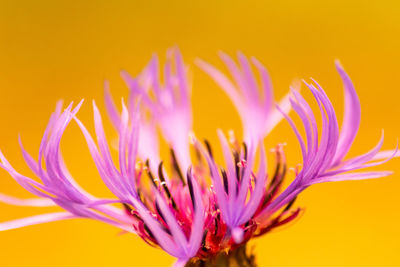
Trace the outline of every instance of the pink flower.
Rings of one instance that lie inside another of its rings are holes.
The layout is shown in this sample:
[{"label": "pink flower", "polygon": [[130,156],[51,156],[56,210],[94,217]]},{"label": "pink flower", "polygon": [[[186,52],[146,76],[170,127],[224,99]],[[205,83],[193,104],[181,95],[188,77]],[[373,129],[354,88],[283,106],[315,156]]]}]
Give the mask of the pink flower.
[{"label": "pink flower", "polygon": [[[178,259],[176,266],[182,266],[192,258],[209,259],[222,251],[233,251],[253,238],[264,234],[295,219],[300,213],[300,208],[292,208],[298,194],[310,185],[323,182],[377,178],[392,174],[386,171],[352,172],[384,163],[396,155],[397,150],[380,152],[383,136],[377,146],[365,154],[349,159],[345,158],[356,136],[360,121],[360,103],[351,81],[340,65],[336,65],[345,87],[345,115],[340,132],[334,108],[320,85],[305,83],[317,102],[322,120],[322,129],[318,128],[316,118],[308,103],[298,91],[294,90],[276,106],[272,96],[272,90],[267,72],[261,63],[252,57],[253,63],[262,76],[259,87],[246,56],[239,54],[240,68],[224,53],[221,57],[230,70],[235,82],[230,81],[222,72],[201,60],[197,61],[198,65],[214,79],[230,97],[241,117],[244,131],[244,142],[240,143],[232,133],[228,141],[222,130],[217,130],[225,164],[221,164],[214,156],[210,143],[206,141],[202,144],[192,133],[192,111],[190,103],[190,89],[186,67],[178,50],[173,48],[168,54],[168,60],[164,67],[164,78],[160,79],[158,58],[154,56],[147,67],[136,77],[129,76],[125,71],[121,73],[130,90],[128,105],[123,104],[120,113],[106,87],[106,102],[108,113],[118,135],[118,165],[113,161],[99,110],[93,101],[95,140],[77,116],[82,101],[74,109],[72,103],[62,111],[61,101],[51,117],[40,145],[38,158],[34,159],[21,145],[23,157],[40,182],[18,173],[0,152],[1,166],[25,189],[38,197],[33,199],[18,199],[0,193],[0,200],[13,205],[36,206],[60,206],[64,211],[0,223],[0,230],[7,230],[40,223],[73,218],[90,218],[110,224],[127,232],[136,233],[149,244],[158,246]],[[66,128],[73,119],[80,127],[100,176],[115,198],[109,199],[94,197],[79,187],[67,169],[60,151],[60,141]],[[284,190],[282,184],[287,172],[286,160],[282,145],[278,144],[273,150],[275,158],[275,173],[267,175],[267,156],[264,149],[263,140],[282,118],[286,118],[298,139],[303,156],[301,168],[296,168],[294,181]],[[157,128],[161,131],[170,148],[170,160],[161,161]],[[305,131],[305,139],[287,113],[290,107],[299,115]],[[171,167],[168,173],[164,168],[164,162],[169,162]],[[190,149],[195,152],[196,158],[191,157]],[[121,209],[110,204],[120,203]],[[143,179],[150,179],[149,187]],[[257,153],[260,159],[256,165]]]}]

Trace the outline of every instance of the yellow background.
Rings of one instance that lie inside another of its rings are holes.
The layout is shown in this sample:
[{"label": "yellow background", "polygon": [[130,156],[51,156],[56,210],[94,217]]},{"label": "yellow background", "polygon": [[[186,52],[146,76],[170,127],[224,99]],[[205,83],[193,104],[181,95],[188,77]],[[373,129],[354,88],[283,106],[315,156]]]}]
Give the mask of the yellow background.
[{"label": "yellow background", "polygon": [[[362,122],[360,133],[352,151],[353,155],[367,150],[378,141],[381,128],[385,128],[385,148],[392,148],[400,134],[399,115],[400,27],[399,4],[395,1],[208,1],[11,1],[0,0],[0,147],[17,169],[29,175],[18,148],[17,134],[21,133],[25,146],[35,155],[48,118],[58,100],[77,101],[84,97],[87,101],[78,116],[92,128],[91,99],[96,99],[104,112],[102,82],[109,78],[114,97],[126,96],[127,90],[119,76],[119,70],[123,68],[135,75],[156,51],[163,57],[167,47],[178,45],[192,68],[195,129],[198,135],[216,142],[215,128],[240,130],[239,118],[228,99],[208,77],[192,64],[197,56],[222,67],[216,54],[220,49],[232,54],[239,49],[249,55],[257,56],[268,68],[272,77],[276,95],[282,96],[294,78],[314,77],[325,87],[341,116],[342,108],[342,86],[333,64],[334,59],[339,58],[355,83],[362,105]],[[398,160],[394,160],[380,169],[394,169],[398,174],[383,179],[355,182],[334,183],[314,186],[302,194],[297,203],[307,210],[296,224],[253,241],[260,266],[400,266],[400,214],[400,169]],[[98,222],[86,220],[73,220],[36,226],[0,233],[0,266],[169,266],[174,260],[161,250],[151,248],[133,235],[118,236],[118,230]],[[98,176],[76,125],[70,125],[62,145],[68,165],[78,181],[89,191],[101,196],[110,195]],[[269,147],[286,140],[289,162],[292,166],[300,161],[297,143],[285,121],[275,130],[266,143]],[[14,207],[0,204],[0,221],[46,212],[52,209]],[[5,172],[0,171],[0,191],[22,197],[30,197]],[[108,137],[113,137],[111,127],[107,124]]]}]

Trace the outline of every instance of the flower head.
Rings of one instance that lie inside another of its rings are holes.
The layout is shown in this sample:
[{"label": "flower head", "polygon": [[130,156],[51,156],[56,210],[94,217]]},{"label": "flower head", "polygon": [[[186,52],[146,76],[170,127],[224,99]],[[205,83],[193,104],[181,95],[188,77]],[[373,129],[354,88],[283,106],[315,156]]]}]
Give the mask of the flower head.
[{"label": "flower head", "polygon": [[[257,82],[246,56],[239,54],[240,68],[224,53],[221,57],[229,69],[235,81],[231,82],[223,73],[204,61],[197,62],[222,88],[232,100],[241,116],[244,132],[244,141],[240,142],[231,131],[228,139],[221,129],[217,131],[224,160],[224,164],[214,157],[213,149],[209,141],[201,142],[192,134],[192,117],[190,101],[190,89],[186,67],[178,50],[173,48],[168,54],[168,60],[164,67],[164,83],[160,83],[159,64],[157,56],[153,57],[149,64],[136,78],[122,71],[122,76],[130,90],[128,104],[123,103],[119,112],[106,87],[106,104],[109,116],[118,134],[118,165],[112,159],[110,146],[103,128],[102,115],[93,101],[95,139],[77,115],[82,102],[75,107],[71,104],[63,110],[60,102],[51,117],[40,145],[38,159],[34,159],[21,145],[23,157],[40,182],[18,173],[0,152],[1,165],[19,184],[38,198],[23,200],[1,194],[0,200],[9,204],[31,206],[60,206],[65,212],[51,213],[8,222],[0,223],[0,230],[7,230],[34,224],[73,218],[90,218],[110,224],[128,232],[135,233],[148,243],[159,247],[178,259],[177,266],[182,266],[188,261],[205,261],[223,252],[235,251],[252,238],[262,235],[297,218],[301,208],[293,208],[297,195],[310,185],[323,182],[375,178],[390,175],[388,171],[368,172],[352,172],[383,163],[395,156],[398,150],[380,152],[383,136],[376,147],[363,155],[349,159],[345,158],[356,136],[360,121],[360,103],[351,81],[338,62],[336,66],[343,81],[345,90],[345,114],[340,131],[334,107],[325,92],[317,82],[310,83],[304,82],[319,108],[323,126],[319,129],[315,114],[304,97],[296,89],[275,106],[268,74],[264,66],[252,57],[252,61],[261,75],[261,86]],[[60,141],[65,129],[74,120],[81,129],[100,176],[116,199],[97,198],[84,191],[75,181],[64,163],[60,150]],[[278,144],[272,151],[275,159],[275,172],[267,175],[267,160],[263,140],[282,118],[286,118],[298,139],[302,153],[302,167],[295,168],[295,177],[288,187],[282,188],[287,172],[286,160],[282,144]],[[170,160],[161,160],[157,128],[161,131],[170,148]],[[305,139],[296,125],[287,114],[290,106],[299,117],[305,132]],[[114,207],[117,202],[121,208]],[[170,169],[164,168],[169,163]]]}]

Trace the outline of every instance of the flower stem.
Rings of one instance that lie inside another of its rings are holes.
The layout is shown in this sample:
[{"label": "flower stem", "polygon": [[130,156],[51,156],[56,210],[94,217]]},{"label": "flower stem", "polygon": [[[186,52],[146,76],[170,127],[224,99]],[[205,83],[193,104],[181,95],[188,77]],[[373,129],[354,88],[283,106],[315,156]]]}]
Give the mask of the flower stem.
[{"label": "flower stem", "polygon": [[254,254],[246,252],[246,245],[243,245],[232,251],[226,252],[222,252],[216,255],[215,257],[207,259],[193,259],[188,262],[184,267],[257,267]]}]

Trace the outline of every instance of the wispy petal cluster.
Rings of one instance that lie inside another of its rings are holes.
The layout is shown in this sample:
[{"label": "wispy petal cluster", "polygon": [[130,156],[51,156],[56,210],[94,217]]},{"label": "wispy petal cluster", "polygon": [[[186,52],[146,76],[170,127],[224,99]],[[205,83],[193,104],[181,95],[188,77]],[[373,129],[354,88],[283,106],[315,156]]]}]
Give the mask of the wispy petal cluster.
[{"label": "wispy petal cluster", "polygon": [[[197,60],[197,65],[208,74],[224,91],[228,95],[235,106],[241,118],[244,132],[244,139],[247,143],[252,142],[257,142],[262,139],[280,122],[283,117],[281,113],[275,108],[275,104],[271,81],[267,70],[256,58],[252,57],[251,61],[261,77],[261,81],[259,84],[253,72],[250,62],[246,56],[239,52],[238,55],[239,66],[235,63],[233,59],[226,54],[221,52],[220,57],[228,69],[234,81],[230,79],[222,72],[208,63],[202,60]],[[281,100],[280,105],[285,112],[290,111],[289,94]]]},{"label": "wispy petal cluster", "polygon": [[64,219],[77,218],[89,218],[99,220],[118,227],[127,231],[132,231],[130,227],[132,219],[120,210],[112,207],[96,206],[91,208],[91,204],[97,201],[97,199],[82,189],[75,181],[65,166],[60,150],[60,141],[65,129],[73,117],[78,111],[82,102],[72,109],[72,103],[61,113],[61,101],[57,106],[56,112],[52,114],[40,145],[38,159],[36,160],[25,150],[20,141],[23,156],[27,164],[37,177],[40,178],[40,182],[25,176],[17,172],[6,159],[2,153],[0,153],[0,166],[4,169],[23,187],[28,191],[40,198],[37,199],[23,200],[2,195],[0,200],[12,204],[31,206],[59,206],[66,211],[36,216],[0,224],[0,229],[5,230],[16,228],[28,225]]},{"label": "wispy petal cluster", "polygon": [[[145,142],[140,142],[140,153],[146,158],[157,159],[158,155],[158,146],[156,130],[156,126],[159,126],[162,131],[164,137],[173,149],[176,154],[177,159],[185,170],[191,165],[189,151],[189,134],[192,130],[192,115],[190,99],[191,90],[187,75],[187,70],[185,66],[181,55],[175,47],[167,52],[167,62],[164,66],[163,78],[164,84],[160,83],[159,63],[158,56],[154,55],[151,61],[138,77],[133,78],[125,71],[120,72],[122,77],[130,89],[129,104],[129,111],[134,112],[135,103],[139,98],[142,103],[142,118],[141,129],[143,138]],[[107,94],[108,109],[113,121],[115,125],[119,125],[119,117],[114,105],[109,95]],[[150,113],[151,120],[145,120],[146,112]]]},{"label": "wispy petal cluster", "polygon": [[335,181],[354,180],[366,179],[384,177],[393,173],[389,171],[365,172],[352,172],[354,171],[379,165],[389,160],[395,156],[397,152],[397,147],[393,150],[379,153],[383,143],[383,132],[378,144],[368,152],[362,155],[348,159],[344,159],[351,147],[359,128],[361,110],[359,100],[353,85],[349,77],[345,72],[338,61],[336,67],[343,81],[345,93],[345,106],[343,123],[340,132],[334,107],[322,87],[313,79],[314,84],[305,83],[318,105],[322,121],[322,129],[318,130],[316,117],[307,102],[297,91],[293,90],[293,98],[291,98],[291,104],[293,109],[297,114],[301,120],[306,134],[306,138],[302,137],[298,128],[292,120],[285,114],[285,116],[292,128],[299,142],[301,148],[303,159],[303,167],[294,180],[285,191],[272,202],[261,214],[266,215],[273,213],[296,197],[299,193],[312,184]]}]

